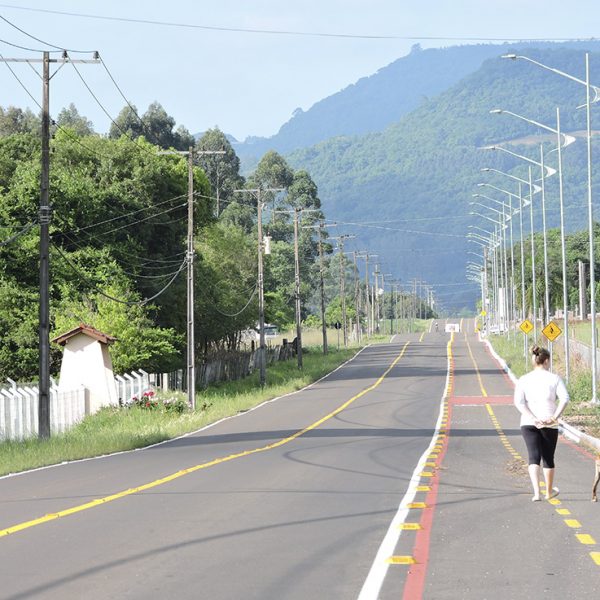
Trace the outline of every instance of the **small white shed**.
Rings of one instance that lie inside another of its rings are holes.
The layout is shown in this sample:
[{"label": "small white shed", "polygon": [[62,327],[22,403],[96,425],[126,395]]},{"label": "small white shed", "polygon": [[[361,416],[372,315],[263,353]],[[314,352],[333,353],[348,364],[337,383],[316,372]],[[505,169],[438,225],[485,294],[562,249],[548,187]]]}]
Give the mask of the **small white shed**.
[{"label": "small white shed", "polygon": [[82,386],[86,389],[86,413],[93,414],[103,406],[118,405],[118,399],[109,349],[109,345],[116,341],[115,338],[81,322],[79,326],[51,340],[64,347],[59,383],[59,391],[65,391],[75,389]]}]

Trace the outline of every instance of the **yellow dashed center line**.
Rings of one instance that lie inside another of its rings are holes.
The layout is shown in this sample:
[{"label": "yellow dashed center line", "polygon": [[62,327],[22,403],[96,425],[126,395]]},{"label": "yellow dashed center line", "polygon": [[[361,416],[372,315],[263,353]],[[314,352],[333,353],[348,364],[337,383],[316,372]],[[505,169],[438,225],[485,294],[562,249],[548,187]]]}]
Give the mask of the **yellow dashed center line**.
[{"label": "yellow dashed center line", "polygon": [[157,487],[191,473],[240,458],[277,448],[290,442],[315,429],[344,410],[354,402],[379,386],[404,355],[410,342],[406,342],[401,351],[381,376],[370,386],[364,389],[331,412],[305,428],[289,436],[271,444],[222,457],[178,471],[160,479],[101,498],[70,508],[45,515],[41,517],[5,528],[0,530],[0,538],[56,519],[74,514],[144,491]]},{"label": "yellow dashed center line", "polygon": [[[519,453],[515,451],[505,435],[493,410],[489,403],[485,405],[491,420],[499,435],[503,444],[512,455],[516,458],[522,459]],[[581,544],[588,545],[596,545],[594,538],[588,534],[577,533],[575,536]],[[582,529],[581,523],[575,519],[564,519],[565,524],[570,528],[575,529]],[[590,556],[596,565],[600,565],[600,552],[590,552]],[[571,512],[565,508],[555,508],[556,512],[563,516],[571,515]],[[562,502],[557,498],[548,499],[548,503],[556,507],[561,506]],[[540,487],[545,488],[545,483],[540,481]]]},{"label": "yellow dashed center line", "polygon": [[468,339],[466,339],[467,346],[477,377],[483,397],[487,397],[488,395],[486,390],[483,385],[482,379],[470,345]]}]

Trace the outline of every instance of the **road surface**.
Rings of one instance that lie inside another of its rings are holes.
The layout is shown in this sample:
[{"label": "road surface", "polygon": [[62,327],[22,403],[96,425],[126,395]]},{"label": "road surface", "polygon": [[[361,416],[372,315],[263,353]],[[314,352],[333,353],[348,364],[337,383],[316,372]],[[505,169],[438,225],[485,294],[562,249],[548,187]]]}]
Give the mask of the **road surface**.
[{"label": "road surface", "polygon": [[518,429],[518,414],[510,404],[511,384],[465,320],[465,331],[451,336],[441,331],[395,336],[391,343],[369,347],[324,379],[310,387],[183,438],[140,451],[67,464],[0,479],[0,599],[104,599],[108,598],[249,599],[499,598],[586,597],[600,589],[600,548],[590,542],[600,541],[600,506],[589,501],[593,459],[566,442],[560,444],[557,459],[557,484],[562,490],[557,504],[533,503],[521,462],[524,449]]}]

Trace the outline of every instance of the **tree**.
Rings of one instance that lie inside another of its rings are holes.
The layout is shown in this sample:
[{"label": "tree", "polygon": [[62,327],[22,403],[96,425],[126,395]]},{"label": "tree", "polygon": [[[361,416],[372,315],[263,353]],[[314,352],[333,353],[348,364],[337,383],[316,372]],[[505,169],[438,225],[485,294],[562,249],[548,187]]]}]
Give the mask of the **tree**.
[{"label": "tree", "polygon": [[[196,144],[196,150],[200,152],[196,161],[206,174],[211,184],[213,198],[218,198],[217,207],[217,214],[218,218],[232,203],[238,204],[237,200],[243,201],[247,200],[235,195],[234,190],[242,188],[244,184],[244,179],[240,174],[240,162],[228,139],[218,128],[207,130]],[[224,155],[203,155],[201,151],[225,151]],[[229,212],[226,218],[230,218]]]},{"label": "tree", "polygon": [[164,149],[173,148],[180,150],[185,150],[194,145],[194,138],[186,128],[180,125],[174,132],[175,119],[167,113],[160,103],[154,101],[140,118],[138,111],[134,105],[124,107],[112,124],[109,133],[109,137],[115,139],[125,135],[133,139],[143,136],[151,143],[159,146]]},{"label": "tree", "polygon": [[93,123],[85,117],[79,113],[77,109],[73,103],[71,103],[68,108],[63,108],[59,113],[57,119],[57,124],[61,127],[70,129],[77,135],[82,137],[94,134]]},{"label": "tree", "polygon": [[20,108],[10,106],[5,109],[0,106],[0,137],[8,136],[13,134],[24,133],[39,133],[41,126],[41,120],[33,114],[31,110],[27,109],[24,111]]}]

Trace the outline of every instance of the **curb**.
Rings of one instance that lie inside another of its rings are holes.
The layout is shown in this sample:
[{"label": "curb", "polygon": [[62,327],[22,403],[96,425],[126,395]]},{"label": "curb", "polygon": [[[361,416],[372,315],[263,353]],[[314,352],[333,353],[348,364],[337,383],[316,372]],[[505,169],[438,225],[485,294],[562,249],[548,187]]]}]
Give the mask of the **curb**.
[{"label": "curb", "polygon": [[[600,439],[585,433],[561,419],[558,419],[559,430],[565,437],[581,446],[600,454]],[[480,334],[479,338],[487,347],[492,356],[496,359],[504,371],[510,378],[515,384],[518,379],[511,370],[505,361],[496,353],[489,340],[483,339]]]}]

